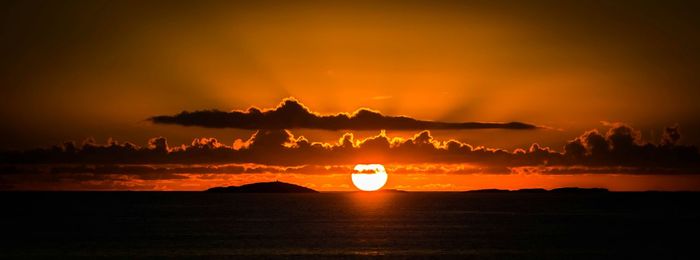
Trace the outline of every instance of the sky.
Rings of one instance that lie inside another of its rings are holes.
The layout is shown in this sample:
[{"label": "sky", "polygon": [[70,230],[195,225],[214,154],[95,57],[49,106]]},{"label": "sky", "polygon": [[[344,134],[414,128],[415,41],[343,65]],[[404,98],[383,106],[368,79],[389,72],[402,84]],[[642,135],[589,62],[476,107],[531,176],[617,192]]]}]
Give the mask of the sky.
[{"label": "sky", "polygon": [[214,186],[280,179],[324,190],[353,190],[348,178],[354,163],[385,163],[390,176],[387,187],[411,190],[448,190],[574,186],[603,187],[618,190],[700,190],[697,147],[700,142],[700,76],[700,34],[696,3],[681,1],[350,1],[69,1],[4,1],[0,5],[0,87],[4,96],[0,104],[2,167],[0,189],[91,189],[196,190]]}]

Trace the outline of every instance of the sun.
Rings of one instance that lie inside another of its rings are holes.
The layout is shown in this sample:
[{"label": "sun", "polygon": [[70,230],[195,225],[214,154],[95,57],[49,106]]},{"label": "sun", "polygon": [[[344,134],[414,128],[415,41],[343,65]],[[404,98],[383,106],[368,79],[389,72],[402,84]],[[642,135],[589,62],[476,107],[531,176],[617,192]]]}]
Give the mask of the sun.
[{"label": "sun", "polygon": [[354,171],[351,176],[353,184],[359,189],[363,191],[374,191],[378,190],[384,186],[387,182],[388,176],[383,165],[379,164],[359,164],[354,167]]}]

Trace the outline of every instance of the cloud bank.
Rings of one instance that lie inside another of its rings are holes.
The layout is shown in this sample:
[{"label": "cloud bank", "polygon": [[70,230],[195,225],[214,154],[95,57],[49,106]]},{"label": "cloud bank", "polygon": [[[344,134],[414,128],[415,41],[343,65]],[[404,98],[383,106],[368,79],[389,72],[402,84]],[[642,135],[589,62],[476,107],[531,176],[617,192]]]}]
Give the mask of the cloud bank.
[{"label": "cloud bank", "polygon": [[245,111],[235,111],[227,112],[216,110],[204,110],[191,112],[185,111],[175,115],[165,115],[153,116],[147,120],[157,124],[172,124],[186,126],[195,126],[211,128],[231,128],[255,130],[260,129],[297,129],[301,128],[310,129],[337,130],[423,130],[450,129],[454,130],[461,129],[511,129],[518,130],[537,129],[536,125],[518,122],[500,123],[478,122],[445,122],[420,120],[403,116],[387,116],[375,111],[363,108],[358,110],[351,114],[343,113],[331,115],[321,115],[312,111],[300,102],[292,98],[286,98],[277,107],[263,110],[253,107]]},{"label": "cloud bank", "polygon": [[[164,165],[258,164],[271,166],[334,165],[347,165],[360,163],[409,164],[468,164],[495,169],[506,167],[544,167],[563,166],[550,171],[557,173],[568,167],[579,166],[613,170],[617,166],[624,173],[634,173],[637,168],[646,172],[653,171],[699,172],[700,158],[697,147],[677,144],[681,134],[676,127],[668,127],[657,144],[644,141],[638,131],[626,125],[615,124],[605,134],[593,129],[569,141],[560,152],[534,143],[527,149],[506,150],[494,148],[477,147],[455,140],[435,140],[428,131],[422,131],[410,138],[391,138],[382,131],[378,135],[362,139],[355,139],[351,133],[344,134],[334,143],[312,142],[301,136],[294,136],[289,130],[259,130],[246,140],[237,140],[231,144],[225,144],[214,138],[196,138],[188,145],[169,147],[166,138],[159,137],[149,140],[148,145],[141,147],[128,142],[122,143],[111,141],[106,144],[97,144],[92,140],[87,140],[80,145],[70,142],[48,148],[0,153],[0,163],[10,166],[40,164],[97,164]],[[206,172],[212,169],[188,168],[195,172]],[[3,172],[12,172],[10,167]],[[578,169],[573,172],[585,171]]]},{"label": "cloud bank", "polygon": [[259,130],[246,140],[239,139],[229,145],[212,138],[196,138],[191,144],[171,147],[164,137],[151,138],[146,146],[138,146],[128,142],[110,141],[106,144],[98,144],[89,139],[77,146],[73,141],[47,148],[0,153],[0,190],[23,189],[51,190],[100,189],[112,190],[137,189],[151,190],[168,189],[192,189],[194,184],[200,189],[229,182],[244,175],[248,182],[260,176],[267,176],[265,180],[282,175],[292,178],[313,174],[317,178],[331,178],[338,175],[346,176],[356,163],[383,163],[391,174],[416,174],[423,176],[435,174],[523,174],[564,175],[593,174],[689,176],[700,173],[700,155],[696,146],[679,145],[680,133],[677,127],[666,128],[661,139],[654,143],[643,141],[639,132],[626,125],[616,124],[605,132],[590,130],[571,140],[559,151],[533,144],[527,149],[508,150],[472,146],[455,140],[438,140],[432,137],[429,131],[422,131],[410,138],[391,138],[382,131],[378,135],[359,140],[349,133],[342,135],[336,143],[312,142],[301,136],[294,136],[289,130]]}]

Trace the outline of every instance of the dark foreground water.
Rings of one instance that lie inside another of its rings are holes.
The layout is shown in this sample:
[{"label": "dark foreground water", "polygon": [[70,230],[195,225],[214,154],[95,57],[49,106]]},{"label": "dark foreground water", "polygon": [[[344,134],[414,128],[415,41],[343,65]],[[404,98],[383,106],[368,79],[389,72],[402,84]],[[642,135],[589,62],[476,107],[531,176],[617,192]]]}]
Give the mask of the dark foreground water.
[{"label": "dark foreground water", "polygon": [[533,194],[397,193],[249,194],[225,194],[158,192],[76,192],[72,193],[0,193],[2,208],[0,215],[0,257],[13,259],[23,257],[75,258],[109,257],[123,259],[135,257],[198,257],[221,258],[316,257],[329,258],[366,256],[500,259],[511,258],[551,259],[648,258],[668,259],[676,258],[699,259],[700,235],[700,193]]}]

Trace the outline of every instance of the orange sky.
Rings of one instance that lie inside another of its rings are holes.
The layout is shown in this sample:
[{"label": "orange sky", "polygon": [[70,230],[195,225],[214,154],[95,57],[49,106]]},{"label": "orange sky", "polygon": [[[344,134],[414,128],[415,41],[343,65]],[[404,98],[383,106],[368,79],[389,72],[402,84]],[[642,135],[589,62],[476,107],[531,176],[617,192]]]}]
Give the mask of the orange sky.
[{"label": "orange sky", "polygon": [[[152,126],[141,121],[152,115],[199,109],[238,109],[250,106],[273,107],[283,97],[294,96],[320,113],[334,113],[368,107],[390,114],[400,114],[428,120],[475,121],[526,121],[560,128],[569,133],[530,134],[512,133],[511,143],[562,145],[566,137],[600,126],[600,121],[631,123],[649,135],[665,126],[678,123],[685,128],[688,142],[700,141],[698,119],[697,86],[698,50],[697,19],[686,4],[632,4],[600,2],[572,4],[560,3],[484,3],[475,1],[441,2],[386,1],[314,2],[199,3],[193,4],[85,1],[72,3],[8,4],[5,10],[2,76],[5,98],[0,116],[7,125],[2,134],[14,136],[4,146],[25,148],[92,136],[102,141],[110,137],[142,143],[152,136],[162,135],[184,143],[199,135],[227,138],[240,137],[242,133]],[[481,133],[454,134],[487,145],[503,145]]]},{"label": "orange sky", "polygon": [[[215,137],[227,144],[250,137],[254,130],[218,129],[152,124],[145,119],[155,115],[172,115],[183,110],[273,108],[285,97],[294,97],[316,112],[326,114],[354,111],[363,107],[379,110],[385,115],[404,115],[423,120],[508,122],[518,121],[551,127],[547,130],[523,131],[497,130],[432,130],[433,137],[443,140],[453,139],[473,145],[512,150],[537,143],[562,152],[565,144],[590,129],[607,130],[606,122],[623,122],[639,130],[644,139],[658,144],[664,127],[678,124],[684,136],[679,143],[690,145],[700,144],[699,89],[700,49],[699,23],[693,3],[612,3],[605,1],[574,3],[508,1],[499,3],[476,1],[256,1],[248,3],[208,2],[187,3],[124,1],[80,1],[68,3],[6,3],[2,7],[0,82],[4,98],[0,105],[2,150],[35,148],[92,137],[101,143],[110,138],[145,145],[150,137],[164,136],[172,147],[189,143],[196,137]],[[604,186],[614,189],[700,189],[697,181],[689,181],[682,176],[592,176],[588,175],[528,177],[516,176],[432,176],[420,184],[403,175],[390,179],[390,187],[443,190],[441,185],[454,185],[447,189],[502,187]],[[298,128],[294,133],[318,142],[335,142],[342,132]],[[342,189],[343,179],[308,175],[302,181],[324,190]],[[175,189],[202,188],[197,180],[165,186]],[[387,129],[388,135],[408,138],[417,132]],[[354,131],[358,139],[376,135],[378,131]],[[263,177],[236,175],[230,184]]]}]

